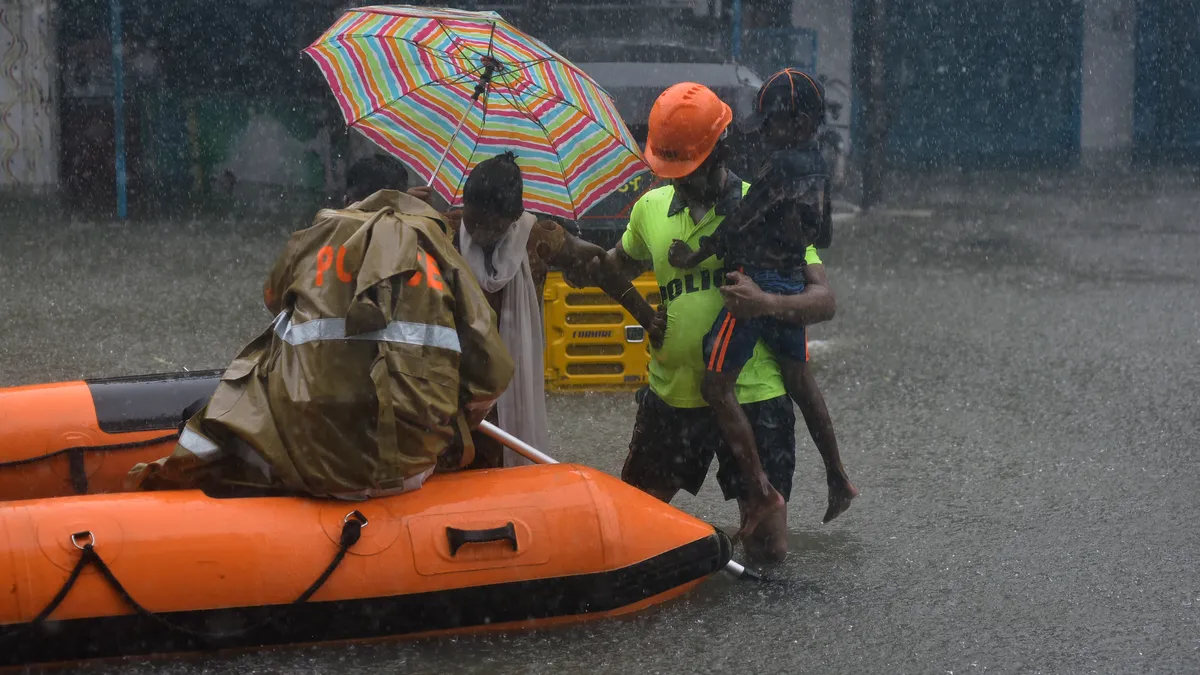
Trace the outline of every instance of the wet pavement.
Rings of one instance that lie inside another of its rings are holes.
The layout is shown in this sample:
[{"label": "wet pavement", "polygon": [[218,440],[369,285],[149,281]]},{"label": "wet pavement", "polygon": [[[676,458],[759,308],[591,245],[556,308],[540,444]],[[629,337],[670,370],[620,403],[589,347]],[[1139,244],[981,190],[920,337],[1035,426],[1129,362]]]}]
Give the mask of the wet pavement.
[{"label": "wet pavement", "polygon": [[[1190,673],[1200,671],[1200,462],[1200,185],[1187,176],[1116,177],[1042,176],[1035,179],[985,175],[941,177],[892,200],[908,213],[877,214],[838,224],[834,248],[824,255],[840,306],[836,320],[813,329],[814,359],[852,478],[863,494],[847,514],[828,526],[820,526],[824,492],[818,457],[804,433],[790,517],[792,553],[785,563],[767,571],[776,582],[757,586],[716,578],[683,599],[635,617],[534,633],[282,649],[264,652],[98,665],[91,672],[134,673],[734,672],[907,673]],[[260,283],[283,241],[288,218],[273,221],[109,224],[52,221],[3,224],[0,385],[98,376],[219,367],[270,319],[258,300]],[[617,473],[623,459],[635,409],[631,394],[551,397],[552,455]],[[733,527],[736,508],[721,501],[712,477],[698,498],[684,494],[675,504],[717,524]]]}]

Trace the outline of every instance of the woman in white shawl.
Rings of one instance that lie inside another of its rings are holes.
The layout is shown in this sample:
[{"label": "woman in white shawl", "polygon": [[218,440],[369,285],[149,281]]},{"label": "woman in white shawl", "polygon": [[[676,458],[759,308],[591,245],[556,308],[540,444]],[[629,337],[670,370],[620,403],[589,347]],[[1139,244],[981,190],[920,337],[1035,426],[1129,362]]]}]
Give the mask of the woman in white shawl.
[{"label": "woman in white shawl", "polygon": [[[513,381],[498,401],[489,419],[505,430],[540,449],[550,452],[545,404],[543,355],[546,341],[542,305],[544,281],[551,266],[565,271],[573,281],[595,284],[620,303],[647,329],[650,340],[659,344],[665,324],[629,282],[606,269],[597,270],[594,264],[590,278],[584,268],[598,256],[603,261],[606,252],[600,247],[577,238],[553,221],[541,220],[523,208],[523,180],[514,154],[507,152],[479,163],[470,174],[463,189],[463,206],[457,240],[458,247],[497,314],[499,331],[515,363]],[[489,438],[475,434],[476,467],[512,466],[529,463],[513,451],[501,448]]]}]

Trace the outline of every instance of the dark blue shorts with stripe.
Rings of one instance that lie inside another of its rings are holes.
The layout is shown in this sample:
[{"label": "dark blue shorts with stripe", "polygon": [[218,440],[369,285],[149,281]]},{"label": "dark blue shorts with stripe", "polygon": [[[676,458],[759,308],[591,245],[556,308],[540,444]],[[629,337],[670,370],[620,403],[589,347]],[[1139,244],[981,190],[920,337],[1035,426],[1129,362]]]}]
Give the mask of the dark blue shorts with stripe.
[{"label": "dark blue shorts with stripe", "polygon": [[[711,372],[739,372],[750,359],[756,344],[760,339],[776,358],[807,362],[808,358],[807,339],[805,326],[787,323],[773,317],[765,316],[739,320],[723,307],[704,341],[704,357],[707,370]],[[793,295],[802,292],[805,285],[802,272],[793,275],[785,276],[774,270],[746,272],[764,292],[779,295]]]}]

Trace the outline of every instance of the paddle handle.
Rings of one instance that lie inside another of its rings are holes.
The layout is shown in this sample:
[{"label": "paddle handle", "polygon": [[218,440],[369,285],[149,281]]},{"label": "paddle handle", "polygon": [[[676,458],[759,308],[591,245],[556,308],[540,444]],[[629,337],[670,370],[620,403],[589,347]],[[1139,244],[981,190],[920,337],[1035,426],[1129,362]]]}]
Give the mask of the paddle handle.
[{"label": "paddle handle", "polygon": [[526,458],[536,463],[543,464],[557,464],[558,461],[498,427],[485,420],[479,425],[479,430],[509,448]]}]

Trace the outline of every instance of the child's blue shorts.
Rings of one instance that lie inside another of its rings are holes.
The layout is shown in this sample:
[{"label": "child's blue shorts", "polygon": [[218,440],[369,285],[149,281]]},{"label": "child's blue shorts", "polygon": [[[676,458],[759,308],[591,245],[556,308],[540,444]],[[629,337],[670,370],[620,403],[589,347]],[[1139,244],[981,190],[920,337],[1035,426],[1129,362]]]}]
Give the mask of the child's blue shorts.
[{"label": "child's blue shorts", "polygon": [[[704,356],[707,372],[739,372],[751,357],[755,346],[760,338],[776,358],[807,362],[808,358],[806,331],[804,326],[787,323],[771,316],[762,316],[751,319],[738,319],[723,307],[710,331],[704,339]],[[802,271],[786,276],[775,270],[759,270],[745,273],[765,292],[778,295],[794,295],[803,291],[805,284]]]}]

